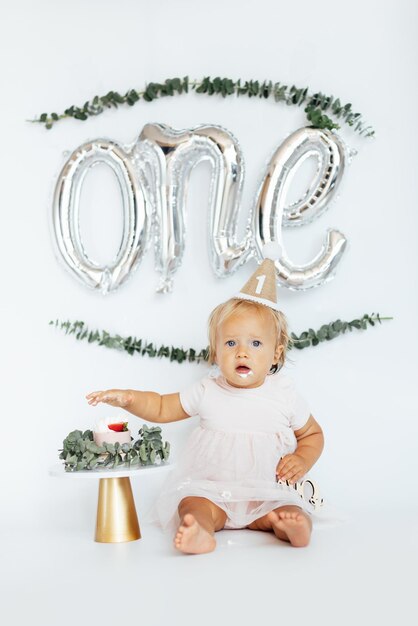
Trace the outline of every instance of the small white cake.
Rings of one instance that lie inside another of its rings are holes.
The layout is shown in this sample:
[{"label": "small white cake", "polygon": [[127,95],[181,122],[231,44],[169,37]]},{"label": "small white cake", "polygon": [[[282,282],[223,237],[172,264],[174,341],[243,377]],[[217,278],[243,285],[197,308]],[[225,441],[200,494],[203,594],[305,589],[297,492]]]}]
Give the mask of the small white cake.
[{"label": "small white cake", "polygon": [[93,438],[95,443],[100,446],[105,442],[108,443],[115,443],[119,442],[121,444],[131,442],[131,433],[128,427],[128,422],[122,419],[121,418],[110,418],[104,418],[98,421],[95,426],[93,432]]}]

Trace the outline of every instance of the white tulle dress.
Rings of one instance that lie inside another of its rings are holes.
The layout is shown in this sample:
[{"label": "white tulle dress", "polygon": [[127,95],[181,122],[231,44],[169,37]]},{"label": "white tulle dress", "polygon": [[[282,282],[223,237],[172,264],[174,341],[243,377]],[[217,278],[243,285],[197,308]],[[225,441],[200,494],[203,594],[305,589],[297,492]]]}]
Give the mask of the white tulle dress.
[{"label": "white tulle dress", "polygon": [[198,496],[210,499],[227,513],[226,529],[236,529],[246,527],[253,521],[277,507],[287,504],[298,505],[315,518],[321,509],[322,499],[318,486],[306,474],[295,486],[276,480],[276,466],[282,456],[294,452],[297,443],[294,431],[304,426],[311,413],[305,401],[295,390],[292,380],[281,371],[267,377],[262,386],[252,389],[232,387],[222,376],[204,378],[179,395],[186,414],[200,416],[200,424],[190,435],[175,467],[164,484],[150,515],[164,528],[174,530],[179,523],[178,506],[181,500],[188,496]]}]

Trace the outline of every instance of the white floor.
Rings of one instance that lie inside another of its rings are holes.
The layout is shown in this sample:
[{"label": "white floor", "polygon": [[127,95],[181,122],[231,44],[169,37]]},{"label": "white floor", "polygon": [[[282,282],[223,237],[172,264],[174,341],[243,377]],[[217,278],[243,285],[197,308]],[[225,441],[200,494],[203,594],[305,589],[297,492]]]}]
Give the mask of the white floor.
[{"label": "white floor", "polygon": [[14,529],[1,537],[1,622],[6,625],[79,626],[105,624],[161,625],[166,623],[191,625],[228,624],[252,625],[272,620],[278,626],[283,620],[292,624],[356,625],[417,624],[416,598],[418,555],[418,514],[388,511],[370,513],[352,512],[352,520],[338,527],[318,529],[307,548],[296,549],[266,533],[243,530],[217,533],[218,547],[214,553],[198,556],[182,556],[172,548],[171,539],[154,526],[141,525],[142,540],[122,544],[101,544],[93,542],[94,520],[89,528],[72,528],[70,519],[62,530]]}]

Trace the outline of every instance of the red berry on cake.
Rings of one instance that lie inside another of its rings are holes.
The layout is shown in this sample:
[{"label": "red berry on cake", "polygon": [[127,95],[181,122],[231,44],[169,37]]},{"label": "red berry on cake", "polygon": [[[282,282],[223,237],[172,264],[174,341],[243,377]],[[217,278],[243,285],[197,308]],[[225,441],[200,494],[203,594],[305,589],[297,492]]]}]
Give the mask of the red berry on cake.
[{"label": "red berry on cake", "polygon": [[118,432],[124,432],[128,430],[128,422],[120,422],[116,423],[108,424],[108,428],[113,431]]}]

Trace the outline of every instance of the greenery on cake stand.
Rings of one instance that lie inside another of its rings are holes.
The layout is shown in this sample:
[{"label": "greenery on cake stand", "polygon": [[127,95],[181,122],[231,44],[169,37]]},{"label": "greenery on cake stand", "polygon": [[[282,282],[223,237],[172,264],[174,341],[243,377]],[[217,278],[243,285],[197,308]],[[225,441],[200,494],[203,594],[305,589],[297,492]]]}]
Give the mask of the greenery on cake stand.
[{"label": "greenery on cake stand", "polygon": [[139,438],[128,443],[104,443],[100,446],[95,443],[93,437],[93,432],[89,430],[84,431],[76,430],[69,433],[63,442],[63,446],[58,457],[64,461],[65,471],[69,472],[98,469],[102,468],[113,469],[119,466],[132,467],[155,465],[165,462],[169,458],[170,450],[170,442],[163,442],[160,427],[148,428],[145,424],[138,432]]}]

